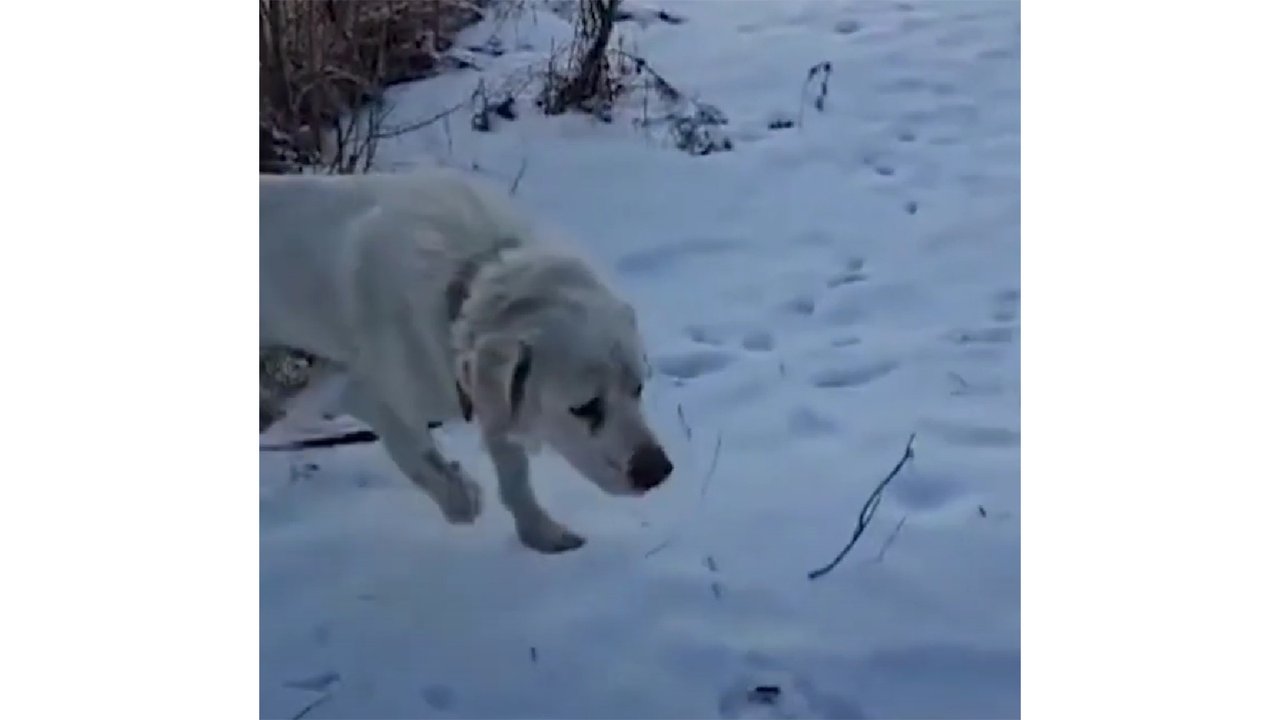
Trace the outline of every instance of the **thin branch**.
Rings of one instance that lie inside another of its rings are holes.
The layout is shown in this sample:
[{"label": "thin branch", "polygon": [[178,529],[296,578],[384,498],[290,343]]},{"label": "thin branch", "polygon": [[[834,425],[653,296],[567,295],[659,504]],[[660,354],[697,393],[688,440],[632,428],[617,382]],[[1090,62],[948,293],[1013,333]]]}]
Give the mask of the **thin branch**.
[{"label": "thin branch", "polygon": [[292,716],[292,720],[300,720],[306,716],[314,708],[327,701],[332,697],[332,693],[326,693],[315,700],[296,714]]},{"label": "thin branch", "polygon": [[722,434],[718,433],[715,447],[713,451],[713,457],[708,471],[703,482],[699,502],[699,506],[705,498],[713,475],[718,465],[722,443]]},{"label": "thin branch", "polygon": [[514,196],[518,189],[519,184],[525,173],[527,166],[527,157],[522,159],[519,169],[510,186],[510,195]]},{"label": "thin branch", "polygon": [[402,126],[394,127],[376,134],[375,138],[380,140],[400,136],[429,126],[464,108],[472,102],[470,98],[468,100],[460,102],[424,120]]},{"label": "thin branch", "polygon": [[902,527],[905,523],[907,517],[905,514],[900,520],[881,548],[877,556],[876,561],[878,563],[883,562],[885,554],[896,538]]},{"label": "thin branch", "polygon": [[838,565],[852,548],[866,529],[880,503],[884,489],[914,455],[913,442],[916,435],[914,431],[909,438],[902,457],[891,471],[876,487],[866,501],[860,512],[857,526],[851,538],[835,558],[826,565],[807,574],[810,580],[815,580],[828,573]]},{"label": "thin branch", "polygon": [[685,416],[682,405],[678,403],[677,406],[677,415],[687,440],[692,441],[693,432]]}]

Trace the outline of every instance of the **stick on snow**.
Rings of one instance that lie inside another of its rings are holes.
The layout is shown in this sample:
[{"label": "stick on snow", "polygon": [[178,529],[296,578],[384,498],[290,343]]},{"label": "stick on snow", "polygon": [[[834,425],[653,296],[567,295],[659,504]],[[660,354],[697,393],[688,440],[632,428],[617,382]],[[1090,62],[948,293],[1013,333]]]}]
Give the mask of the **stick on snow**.
[{"label": "stick on snow", "polygon": [[859,514],[858,523],[849,541],[833,560],[823,567],[808,573],[809,580],[815,580],[828,573],[838,565],[852,548],[864,532],[878,507],[884,490],[892,479],[896,476],[906,463],[914,454],[912,446],[916,433],[911,433],[902,457],[888,475],[876,487],[866,501]]}]

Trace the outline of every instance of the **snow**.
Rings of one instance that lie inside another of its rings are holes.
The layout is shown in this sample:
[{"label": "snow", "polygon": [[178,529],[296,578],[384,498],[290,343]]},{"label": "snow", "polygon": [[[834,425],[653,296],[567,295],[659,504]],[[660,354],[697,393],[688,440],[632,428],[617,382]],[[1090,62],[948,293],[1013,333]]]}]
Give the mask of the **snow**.
[{"label": "snow", "polygon": [[[307,717],[782,717],[989,718],[1017,716],[1020,684],[1019,5],[1009,1],[891,2],[650,2],[687,22],[622,23],[622,37],[674,85],[723,110],[733,150],[695,157],[671,148],[664,129],[632,124],[646,109],[635,97],[607,124],[583,116],[542,117],[523,99],[518,119],[475,133],[464,114],[382,145],[384,169],[445,161],[511,183],[522,170],[516,199],[545,221],[567,230],[637,307],[655,373],[646,390],[646,409],[678,467],[668,484],[643,499],[606,498],[550,453],[534,458],[535,487],[554,516],[589,538],[578,552],[546,557],[521,548],[497,497],[491,469],[466,425],[438,433],[447,451],[486,484],[486,510],[474,527],[449,527],[429,499],[402,478],[378,445],[261,454],[261,710],[264,717]],[[395,122],[413,122],[467,98],[481,76],[491,89],[566,41],[569,26],[544,9],[470,29],[461,44],[479,46],[496,33],[508,53],[473,57],[482,66],[395,89]],[[915,455],[890,485],[867,531],[840,566],[817,581],[805,578],[845,544],[869,493],[895,465],[913,431]],[[832,63],[825,109],[800,108],[806,72],[824,60]],[[759,684],[779,688],[771,705],[752,692]],[[785,117],[797,126],[770,130],[769,123]]]}]

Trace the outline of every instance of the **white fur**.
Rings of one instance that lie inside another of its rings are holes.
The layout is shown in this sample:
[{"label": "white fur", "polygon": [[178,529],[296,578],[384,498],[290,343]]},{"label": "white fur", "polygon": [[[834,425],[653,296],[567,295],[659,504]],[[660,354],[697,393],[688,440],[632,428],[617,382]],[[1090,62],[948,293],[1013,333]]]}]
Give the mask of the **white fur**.
[{"label": "white fur", "polygon": [[[548,243],[505,196],[459,173],[441,170],[410,175],[310,176],[260,176],[260,342],[308,351],[342,370],[346,383],[342,408],[373,428],[400,469],[435,500],[451,523],[470,523],[480,514],[480,488],[463,469],[441,457],[426,424],[462,419],[464,396],[474,404],[474,417],[496,469],[503,503],[513,513],[520,539],[532,548],[551,553],[580,546],[584,540],[549,517],[537,502],[530,486],[526,449],[547,442],[604,491],[628,496],[642,493],[626,472],[639,447],[657,445],[634,394],[646,371],[634,312],[572,250]],[[598,396],[605,407],[604,421],[595,427],[569,411]],[[451,299],[461,287],[467,297],[451,319]],[[513,408],[513,384],[524,391]]]}]

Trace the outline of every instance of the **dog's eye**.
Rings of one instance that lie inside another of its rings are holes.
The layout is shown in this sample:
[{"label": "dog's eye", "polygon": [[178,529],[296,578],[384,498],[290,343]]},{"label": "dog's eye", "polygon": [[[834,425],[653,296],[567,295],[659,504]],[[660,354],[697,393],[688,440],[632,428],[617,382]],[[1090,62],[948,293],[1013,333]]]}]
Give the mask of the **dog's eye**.
[{"label": "dog's eye", "polygon": [[601,398],[598,396],[583,404],[569,409],[570,413],[577,417],[587,421],[593,426],[599,425],[603,418],[603,403]]}]

